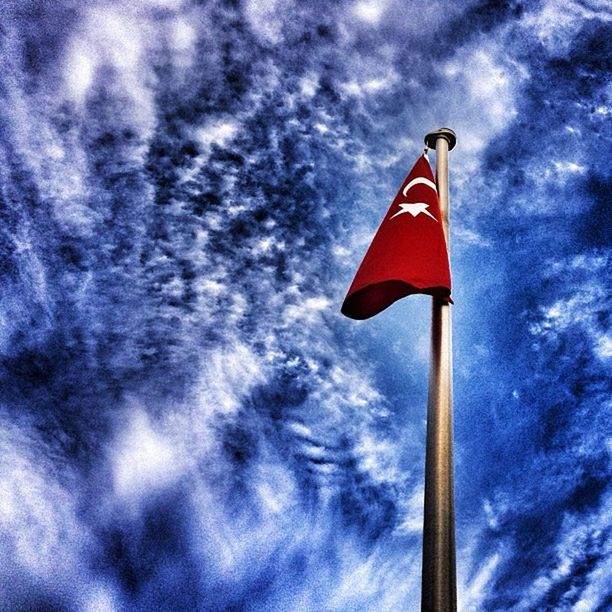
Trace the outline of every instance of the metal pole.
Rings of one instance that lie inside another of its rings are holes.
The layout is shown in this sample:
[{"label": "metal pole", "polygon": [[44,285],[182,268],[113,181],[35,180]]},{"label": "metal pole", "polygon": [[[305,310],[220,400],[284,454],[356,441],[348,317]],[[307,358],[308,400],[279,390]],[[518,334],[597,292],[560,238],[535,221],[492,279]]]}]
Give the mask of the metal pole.
[{"label": "metal pole", "polygon": [[[431,357],[427,422],[423,548],[421,612],[453,612],[457,610],[456,593],[455,528],[454,507],[452,408],[452,342],[450,305],[434,297],[432,307]],[[441,213],[447,249],[449,245],[448,224],[448,153],[456,144],[456,134],[446,127],[426,135],[425,143],[436,150],[436,175]]]}]

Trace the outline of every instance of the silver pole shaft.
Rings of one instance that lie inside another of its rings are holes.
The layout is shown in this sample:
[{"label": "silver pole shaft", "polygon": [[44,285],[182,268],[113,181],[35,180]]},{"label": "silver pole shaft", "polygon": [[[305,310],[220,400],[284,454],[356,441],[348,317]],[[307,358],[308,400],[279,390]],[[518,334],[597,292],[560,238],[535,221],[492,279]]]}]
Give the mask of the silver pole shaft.
[{"label": "silver pole shaft", "polygon": [[[431,357],[427,422],[422,580],[421,612],[453,612],[457,610],[456,595],[456,576],[452,415],[452,342],[450,305],[433,297],[432,312]],[[456,144],[453,131],[443,128],[427,135],[425,142],[436,150],[436,174],[441,212],[447,248],[449,244],[448,225],[448,151]]]}]

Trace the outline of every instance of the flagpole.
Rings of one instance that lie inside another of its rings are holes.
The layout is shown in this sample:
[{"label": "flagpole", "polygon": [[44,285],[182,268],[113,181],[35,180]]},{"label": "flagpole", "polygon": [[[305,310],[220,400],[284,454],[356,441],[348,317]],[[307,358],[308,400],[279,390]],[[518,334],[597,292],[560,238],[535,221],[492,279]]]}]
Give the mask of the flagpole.
[{"label": "flagpole", "polygon": [[[427,425],[422,576],[421,612],[453,612],[457,610],[456,595],[455,528],[454,505],[452,409],[452,350],[451,313],[449,304],[434,296],[432,305],[431,354]],[[456,134],[447,127],[425,135],[425,145],[436,150],[436,178],[443,226],[447,247],[449,247],[448,220],[448,152],[456,145]]]}]

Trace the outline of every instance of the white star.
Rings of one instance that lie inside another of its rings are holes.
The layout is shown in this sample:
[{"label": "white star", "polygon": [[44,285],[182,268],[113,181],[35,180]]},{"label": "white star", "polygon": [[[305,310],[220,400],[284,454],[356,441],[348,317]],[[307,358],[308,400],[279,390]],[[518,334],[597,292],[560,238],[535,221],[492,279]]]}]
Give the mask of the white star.
[{"label": "white star", "polygon": [[421,202],[414,203],[400,203],[399,206],[401,210],[395,213],[390,219],[392,219],[402,214],[406,213],[410,213],[414,217],[421,213],[423,213],[431,218],[437,222],[437,219],[426,209],[430,206],[428,204]]}]

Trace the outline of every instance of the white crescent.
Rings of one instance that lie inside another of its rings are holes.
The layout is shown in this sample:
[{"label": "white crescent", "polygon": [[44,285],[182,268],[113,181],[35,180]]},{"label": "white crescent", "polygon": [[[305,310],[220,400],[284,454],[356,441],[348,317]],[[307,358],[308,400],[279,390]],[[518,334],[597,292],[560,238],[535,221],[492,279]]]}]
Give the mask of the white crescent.
[{"label": "white crescent", "polygon": [[417,177],[409,182],[404,188],[402,194],[407,197],[407,192],[414,186],[418,184],[423,184],[433,189],[437,194],[437,188],[435,183],[428,179],[423,177]]}]

